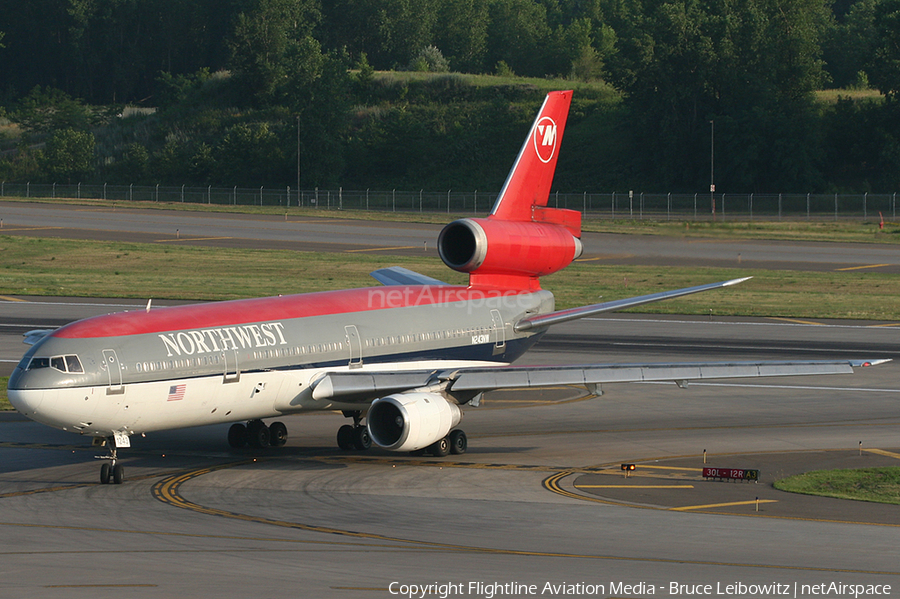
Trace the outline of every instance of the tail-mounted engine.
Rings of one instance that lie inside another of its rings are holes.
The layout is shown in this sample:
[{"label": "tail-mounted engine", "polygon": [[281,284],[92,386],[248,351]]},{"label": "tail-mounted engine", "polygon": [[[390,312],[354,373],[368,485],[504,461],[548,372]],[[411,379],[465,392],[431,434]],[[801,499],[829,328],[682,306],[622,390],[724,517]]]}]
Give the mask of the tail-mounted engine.
[{"label": "tail-mounted engine", "polygon": [[442,439],[461,421],[462,413],[457,405],[449,402],[439,395],[423,392],[413,392],[382,397],[372,402],[366,417],[368,430],[372,441],[381,447],[393,451],[413,451],[425,448]]},{"label": "tail-mounted engine", "polygon": [[536,214],[553,222],[513,221],[490,218],[466,218],[452,222],[443,229],[438,240],[438,249],[443,262],[452,269],[470,274],[470,285],[480,287],[524,289],[539,289],[538,277],[551,274],[564,268],[581,255],[583,248],[580,239],[580,214],[574,211],[536,208]]}]

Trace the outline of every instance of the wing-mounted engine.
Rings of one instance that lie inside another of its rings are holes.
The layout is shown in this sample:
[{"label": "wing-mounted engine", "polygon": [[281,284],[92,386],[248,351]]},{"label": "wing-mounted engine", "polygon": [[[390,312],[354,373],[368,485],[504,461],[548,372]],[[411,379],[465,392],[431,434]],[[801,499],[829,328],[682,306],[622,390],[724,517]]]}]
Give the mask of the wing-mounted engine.
[{"label": "wing-mounted engine", "polygon": [[439,253],[445,264],[454,270],[470,273],[470,286],[515,289],[539,289],[538,277],[551,274],[564,268],[581,255],[583,249],[580,239],[571,231],[574,226],[580,235],[580,213],[574,212],[575,218],[565,214],[573,211],[542,209],[539,214],[558,216],[558,222],[512,221],[491,218],[466,218],[452,222],[443,229],[438,240]]},{"label": "wing-mounted engine", "polygon": [[[462,413],[457,405],[449,402],[438,394],[425,392],[411,392],[386,396],[375,400],[370,406],[366,417],[368,430],[373,442],[383,448],[393,451],[414,451],[426,448],[448,438],[450,431],[461,421]],[[448,440],[447,451],[456,447],[451,448]]]}]

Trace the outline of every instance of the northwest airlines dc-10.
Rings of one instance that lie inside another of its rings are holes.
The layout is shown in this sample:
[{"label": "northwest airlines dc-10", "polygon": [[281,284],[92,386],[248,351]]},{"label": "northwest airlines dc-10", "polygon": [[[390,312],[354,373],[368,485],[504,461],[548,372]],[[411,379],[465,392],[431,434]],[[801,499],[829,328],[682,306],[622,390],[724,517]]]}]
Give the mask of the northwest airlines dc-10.
[{"label": "northwest airlines dc-10", "polygon": [[477,406],[486,390],[580,384],[599,396],[602,383],[669,380],[683,386],[694,379],[846,373],[870,362],[830,361],[583,365],[540,367],[508,366],[536,343],[551,325],[600,313],[737,284],[739,279],[559,311],[555,311],[553,294],[540,288],[539,278],[565,268],[582,253],[580,212],[546,207],[572,94],[571,90],[548,94],[492,210],[487,218],[466,218],[447,224],[438,238],[439,255],[450,268],[470,274],[468,286],[453,286],[402,268],[387,268],[373,272],[381,287],[242,300],[126,312],[85,319],[51,331],[33,331],[25,336],[31,346],[9,379],[9,400],[19,412],[41,423],[92,437],[110,450],[109,461],[101,465],[101,482],[121,483],[125,475],[116,450],[130,445],[129,436],[167,429],[233,422],[227,438],[230,446],[278,447],[287,441],[287,428],[279,421],[266,425],[263,420],[290,414],[324,410],[341,411],[353,421],[337,430],[337,444],[344,450],[366,450],[373,443],[392,452],[428,452],[437,457],[466,452],[467,438],[459,426],[462,405]]}]

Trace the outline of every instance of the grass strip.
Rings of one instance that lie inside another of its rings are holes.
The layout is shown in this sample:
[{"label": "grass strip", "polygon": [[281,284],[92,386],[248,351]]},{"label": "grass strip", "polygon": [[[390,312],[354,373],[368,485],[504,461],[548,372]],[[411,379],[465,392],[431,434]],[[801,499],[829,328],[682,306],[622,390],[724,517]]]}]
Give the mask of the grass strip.
[{"label": "grass strip", "polygon": [[0,377],[0,411],[10,411],[14,409],[9,402],[8,398],[7,387],[9,377]]},{"label": "grass strip", "polygon": [[[0,295],[20,295],[210,300],[219,300],[289,294],[378,285],[367,273],[384,266],[399,265],[453,284],[466,284],[467,276],[449,270],[436,256],[385,256],[357,253],[326,253],[183,246],[5,236],[0,236]],[[593,262],[577,262],[560,272],[542,279],[542,286],[556,294],[558,309],[618,299],[752,275],[753,279],[735,287],[641,307],[640,312],[723,316],[727,315],[876,320],[900,320],[900,275],[867,271],[820,272],[775,271],[717,268],[685,268],[601,265]]]},{"label": "grass strip", "polygon": [[775,483],[775,488],[784,491],[803,494],[900,505],[900,467],[830,470],[814,471],[780,480]]}]

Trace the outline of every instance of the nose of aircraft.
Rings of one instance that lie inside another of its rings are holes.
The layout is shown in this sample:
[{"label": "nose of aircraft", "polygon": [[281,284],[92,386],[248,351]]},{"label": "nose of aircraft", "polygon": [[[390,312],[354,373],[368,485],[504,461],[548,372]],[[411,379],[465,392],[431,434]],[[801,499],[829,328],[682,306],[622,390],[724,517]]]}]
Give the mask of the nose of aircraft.
[{"label": "nose of aircraft", "polygon": [[7,393],[10,404],[20,413],[30,418],[35,419],[44,397],[45,393],[43,389],[35,388],[31,388],[28,381],[30,373],[17,366],[8,381]]},{"label": "nose of aircraft", "polygon": [[11,405],[19,412],[24,415],[31,417],[36,413],[43,399],[44,394],[42,390],[29,390],[8,388],[8,398]]}]

